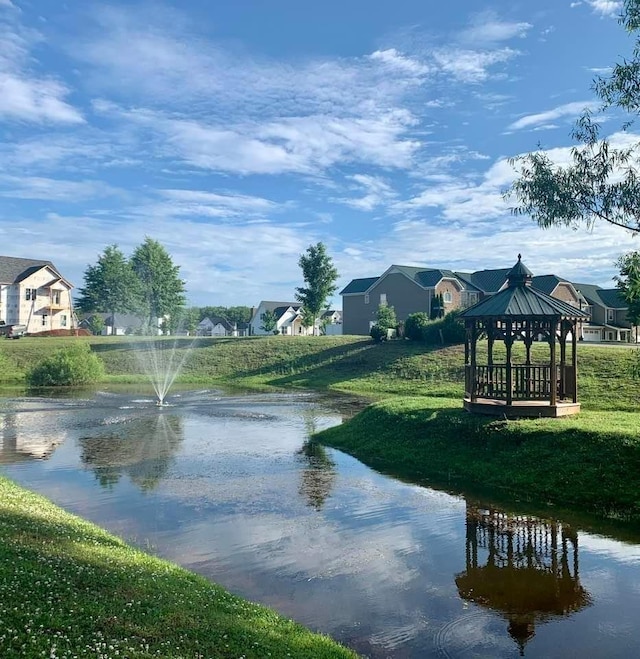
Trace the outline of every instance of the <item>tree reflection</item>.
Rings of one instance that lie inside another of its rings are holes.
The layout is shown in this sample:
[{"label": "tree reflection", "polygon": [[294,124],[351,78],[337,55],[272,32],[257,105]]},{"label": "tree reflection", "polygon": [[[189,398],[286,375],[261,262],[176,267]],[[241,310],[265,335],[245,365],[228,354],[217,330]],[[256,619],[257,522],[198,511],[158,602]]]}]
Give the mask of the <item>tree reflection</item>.
[{"label": "tree reflection", "polygon": [[92,468],[97,479],[104,488],[112,488],[125,473],[141,490],[146,491],[154,489],[166,474],[174,455],[183,439],[182,419],[178,416],[162,414],[156,414],[136,418],[120,425],[109,433],[83,437],[79,439],[82,463]]},{"label": "tree reflection", "polygon": [[301,473],[301,480],[298,492],[305,498],[307,505],[320,511],[331,492],[336,478],[335,464],[330,458],[325,448],[319,443],[309,439],[302,446],[297,454],[304,463],[304,467]]},{"label": "tree reflection", "polygon": [[567,616],[591,604],[591,598],[579,581],[578,534],[572,528],[555,521],[543,520],[525,515],[516,515],[467,503],[466,522],[466,570],[455,577],[460,597],[496,611],[508,620],[508,630],[523,655],[526,644],[535,634],[535,625],[553,618]]}]

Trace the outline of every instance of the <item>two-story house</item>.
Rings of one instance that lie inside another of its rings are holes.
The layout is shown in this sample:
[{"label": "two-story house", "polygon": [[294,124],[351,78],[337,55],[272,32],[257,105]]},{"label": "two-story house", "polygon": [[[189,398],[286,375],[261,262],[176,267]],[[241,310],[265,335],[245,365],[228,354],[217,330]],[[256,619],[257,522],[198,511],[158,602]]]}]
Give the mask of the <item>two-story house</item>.
[{"label": "two-story house", "polygon": [[10,325],[16,324],[25,325],[29,334],[33,334],[62,329],[72,329],[73,321],[73,308],[71,294],[73,285],[63,277],[54,265],[49,261],[0,256],[0,322]]},{"label": "two-story house", "polygon": [[451,310],[475,304],[479,299],[480,292],[472,283],[463,281],[453,272],[449,270],[398,265],[393,265],[380,276],[353,280],[339,293],[343,299],[343,333],[366,335],[376,321],[378,307],[382,304],[393,306],[398,320],[403,321],[411,314],[417,312],[431,313],[436,297],[442,295],[445,313]]},{"label": "two-story house", "polygon": [[609,342],[629,342],[636,343],[640,341],[640,336],[637,328],[632,326],[627,317],[628,306],[616,288],[610,289],[605,289],[596,285],[575,283],[575,288],[584,296],[587,305],[585,310],[590,314],[590,322],[584,325],[582,337],[586,341],[598,342],[602,341]]}]

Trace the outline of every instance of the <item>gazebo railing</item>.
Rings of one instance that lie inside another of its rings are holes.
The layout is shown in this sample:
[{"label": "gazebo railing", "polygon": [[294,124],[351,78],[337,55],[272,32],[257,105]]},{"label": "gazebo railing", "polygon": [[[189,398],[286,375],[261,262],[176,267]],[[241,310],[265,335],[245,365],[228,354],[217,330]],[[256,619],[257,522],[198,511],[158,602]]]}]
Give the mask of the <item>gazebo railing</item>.
[{"label": "gazebo railing", "polygon": [[[496,364],[492,365],[465,365],[465,389],[467,396],[500,400],[507,400],[509,396],[508,367],[504,364]],[[511,400],[549,400],[551,392],[551,369],[549,365],[544,366],[524,365],[511,365]],[[559,383],[559,369],[556,369],[556,391]]]}]

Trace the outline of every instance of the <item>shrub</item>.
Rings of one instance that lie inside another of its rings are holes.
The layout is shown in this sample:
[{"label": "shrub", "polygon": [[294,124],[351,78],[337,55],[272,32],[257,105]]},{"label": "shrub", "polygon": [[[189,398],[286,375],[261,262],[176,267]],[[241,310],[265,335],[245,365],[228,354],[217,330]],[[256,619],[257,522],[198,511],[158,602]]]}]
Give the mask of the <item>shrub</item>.
[{"label": "shrub", "polygon": [[429,322],[429,318],[426,312],[417,312],[409,315],[405,321],[404,332],[405,337],[411,340],[418,341],[424,340],[424,331]]},{"label": "shrub", "polygon": [[444,318],[434,321],[429,322],[423,329],[423,339],[427,344],[436,345],[461,343],[465,341],[465,329],[459,318],[460,311],[450,311]]},{"label": "shrub", "polygon": [[68,386],[94,383],[100,380],[104,374],[104,365],[101,359],[91,351],[88,343],[78,343],[72,346],[59,350],[38,364],[27,373],[27,383],[31,386],[37,387],[46,386]]},{"label": "shrub", "polygon": [[386,340],[388,334],[387,329],[383,328],[377,324],[372,326],[370,331],[370,335],[376,343],[379,343]]}]

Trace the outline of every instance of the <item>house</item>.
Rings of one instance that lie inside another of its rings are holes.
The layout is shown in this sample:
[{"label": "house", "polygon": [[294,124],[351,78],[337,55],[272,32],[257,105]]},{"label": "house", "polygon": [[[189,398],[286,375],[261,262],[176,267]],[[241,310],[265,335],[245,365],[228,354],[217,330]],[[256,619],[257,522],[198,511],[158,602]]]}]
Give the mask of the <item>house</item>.
[{"label": "house", "polygon": [[575,283],[574,287],[579,291],[586,301],[586,310],[590,315],[590,321],[582,327],[582,337],[584,341],[597,342],[603,341],[608,342],[629,342],[636,343],[640,341],[640,337],[637,327],[633,327],[627,318],[628,306],[622,297],[618,289],[605,289],[596,285]]},{"label": "house", "polygon": [[50,261],[0,256],[0,323],[25,325],[29,334],[73,328],[73,309],[71,293],[73,285],[65,279]]},{"label": "house", "polygon": [[103,320],[104,326],[100,334],[104,336],[145,335],[159,335],[163,333],[160,327],[160,321],[157,321],[152,328],[148,328],[148,318],[138,316],[133,314],[119,313],[114,314],[108,313],[94,313],[83,318],[79,323],[79,327],[92,331],[92,318],[99,317]]},{"label": "house", "polygon": [[[302,305],[297,302],[262,301],[254,311],[250,323],[250,335],[257,335],[276,334],[291,335],[312,335],[312,328],[305,327],[303,323]],[[267,331],[263,329],[266,312],[271,312],[275,314],[276,324],[273,331]]]},{"label": "house", "polygon": [[212,317],[207,317],[198,323],[196,330],[196,336],[230,336],[235,335],[234,333],[236,328],[225,318],[221,316],[216,316]]},{"label": "house", "polygon": [[429,314],[441,294],[444,305],[444,312],[474,304],[478,301],[481,293],[473,284],[462,279],[455,273],[449,270],[398,265],[392,265],[380,276],[352,280],[340,293],[343,299],[343,333],[366,335],[375,323],[377,311],[380,304],[387,304],[393,306],[398,320],[403,322],[411,313],[420,312]]},{"label": "house", "polygon": [[326,335],[342,335],[342,312],[338,310],[325,310],[320,317],[319,322],[320,332]]}]

